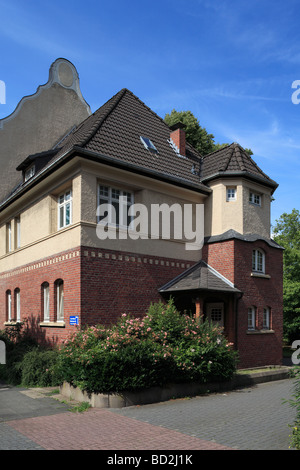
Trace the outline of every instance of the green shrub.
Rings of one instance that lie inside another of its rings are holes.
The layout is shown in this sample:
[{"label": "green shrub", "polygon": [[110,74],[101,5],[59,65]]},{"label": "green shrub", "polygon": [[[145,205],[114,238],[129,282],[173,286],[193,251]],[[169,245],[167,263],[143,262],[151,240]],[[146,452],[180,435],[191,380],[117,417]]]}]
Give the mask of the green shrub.
[{"label": "green shrub", "polygon": [[292,374],[295,379],[293,386],[293,391],[292,398],[286,401],[290,404],[290,406],[294,407],[296,411],[295,423],[291,426],[292,430],[292,434],[290,436],[291,440],[290,447],[297,449],[295,450],[300,450],[300,367],[295,366],[292,370]]},{"label": "green shrub", "polygon": [[19,368],[21,376],[21,385],[32,387],[37,386],[43,387],[59,385],[59,379],[57,376],[55,366],[58,356],[58,352],[54,350],[41,350],[38,348],[28,352],[24,356],[22,361],[19,365]]},{"label": "green shrub", "polygon": [[236,369],[237,357],[219,328],[214,327],[206,321],[198,325],[195,319],[185,315],[180,315],[171,300],[167,305],[160,303],[151,305],[146,316],[142,318],[133,318],[129,315],[123,314],[116,325],[108,329],[102,326],[92,327],[76,331],[64,345],[60,352],[56,372],[59,376],[61,381],[66,381],[88,392],[118,392],[126,390],[139,390],[157,385],[162,386],[172,382],[186,382],[197,381],[202,383],[216,380],[220,381],[229,380],[233,375]]}]

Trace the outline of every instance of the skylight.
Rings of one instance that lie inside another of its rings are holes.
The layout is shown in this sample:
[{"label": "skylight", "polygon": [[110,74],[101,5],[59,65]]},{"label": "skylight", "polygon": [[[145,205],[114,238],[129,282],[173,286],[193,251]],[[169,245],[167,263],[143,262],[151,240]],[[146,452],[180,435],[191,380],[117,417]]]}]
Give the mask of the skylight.
[{"label": "skylight", "polygon": [[154,152],[157,152],[157,150],[153,143],[152,142],[149,138],[140,136],[140,139],[143,144],[145,147],[145,148]]}]

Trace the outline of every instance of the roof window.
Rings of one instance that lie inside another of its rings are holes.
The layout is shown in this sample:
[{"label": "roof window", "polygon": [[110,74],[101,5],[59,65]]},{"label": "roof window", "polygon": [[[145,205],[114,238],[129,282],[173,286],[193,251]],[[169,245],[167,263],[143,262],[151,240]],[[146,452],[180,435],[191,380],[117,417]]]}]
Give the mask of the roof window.
[{"label": "roof window", "polygon": [[35,172],[35,165],[31,165],[24,173],[24,179],[25,183],[27,181],[34,176]]},{"label": "roof window", "polygon": [[152,142],[149,138],[140,136],[140,139],[146,149],[151,151],[153,152],[157,152],[157,150],[156,148]]}]

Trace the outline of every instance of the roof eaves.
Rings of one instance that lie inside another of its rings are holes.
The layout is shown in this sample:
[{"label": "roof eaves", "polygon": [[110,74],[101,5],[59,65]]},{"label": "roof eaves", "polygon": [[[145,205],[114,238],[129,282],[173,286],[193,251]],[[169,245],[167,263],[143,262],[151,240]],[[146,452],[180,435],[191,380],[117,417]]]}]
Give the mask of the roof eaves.
[{"label": "roof eaves", "polygon": [[238,170],[236,171],[219,171],[205,177],[201,178],[201,182],[205,184],[206,183],[214,179],[226,177],[234,177],[239,176],[244,177],[248,179],[255,180],[255,181],[267,186],[274,188],[272,194],[279,185],[273,180],[272,179],[261,176],[256,175],[245,170],[244,171]]}]

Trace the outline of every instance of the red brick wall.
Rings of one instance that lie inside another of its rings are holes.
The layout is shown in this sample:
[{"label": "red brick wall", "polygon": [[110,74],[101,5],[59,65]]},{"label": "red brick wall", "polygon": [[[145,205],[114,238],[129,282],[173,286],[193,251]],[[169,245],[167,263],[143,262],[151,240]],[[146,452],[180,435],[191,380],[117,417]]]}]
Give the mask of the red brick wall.
[{"label": "red brick wall", "polygon": [[[14,312],[14,297],[13,293],[16,288],[20,288],[21,308],[21,321],[28,317],[29,325],[36,337],[41,341],[49,341],[53,344],[60,342],[65,339],[70,332],[75,329],[69,325],[69,316],[74,315],[80,315],[80,250],[74,250],[62,253],[53,257],[39,261],[33,264],[20,267],[19,269],[1,274],[0,279],[0,293],[1,297],[0,308],[0,329],[4,329],[4,323],[7,319],[6,298],[6,290],[12,291],[12,312]],[[64,307],[65,327],[41,326],[39,325],[42,320],[43,309],[42,302],[42,284],[45,282],[49,283],[50,299],[50,322],[54,322],[55,318],[56,302],[56,296],[55,281],[61,278],[64,282]]]},{"label": "red brick wall", "polygon": [[[238,301],[237,330],[236,346],[240,356],[240,367],[250,367],[275,364],[281,364],[282,354],[283,290],[282,258],[283,254],[282,250],[271,247],[264,241],[248,242],[237,239],[206,245],[203,250],[203,257],[206,262],[234,283],[235,287],[243,292],[243,297]],[[260,247],[265,253],[265,272],[271,278],[260,278],[251,276],[252,266],[252,250]],[[248,309],[251,305],[256,307],[257,322],[255,334],[248,331]],[[262,330],[263,312],[264,307],[269,307],[271,312],[271,332],[266,333]]]},{"label": "red brick wall", "polygon": [[159,288],[192,265],[194,263],[159,257],[139,255],[121,252],[97,250],[83,247],[82,254],[82,321],[88,323],[97,323],[112,324],[123,313],[129,313],[136,316],[144,315],[151,303],[163,300],[158,291]]},{"label": "red brick wall", "polygon": [[[76,328],[69,325],[69,316],[78,315],[80,324],[111,324],[124,312],[139,316],[145,314],[151,302],[163,300],[157,289],[192,265],[190,261],[185,262],[174,259],[160,258],[153,256],[139,256],[129,253],[109,251],[82,247],[75,250],[58,254],[48,259],[44,259],[32,264],[10,272],[2,273],[0,277],[0,293],[2,300],[0,304],[0,329],[3,329],[6,319],[6,291],[10,290],[12,294],[12,313],[14,309],[14,290],[19,287],[21,295],[21,320],[29,317],[31,326],[35,334],[40,340],[58,343],[64,340]],[[55,321],[56,292],[55,283],[56,279],[62,279],[64,283],[64,309],[65,327],[41,326],[43,308],[42,295],[42,284],[48,281],[50,289],[50,322]]]}]

